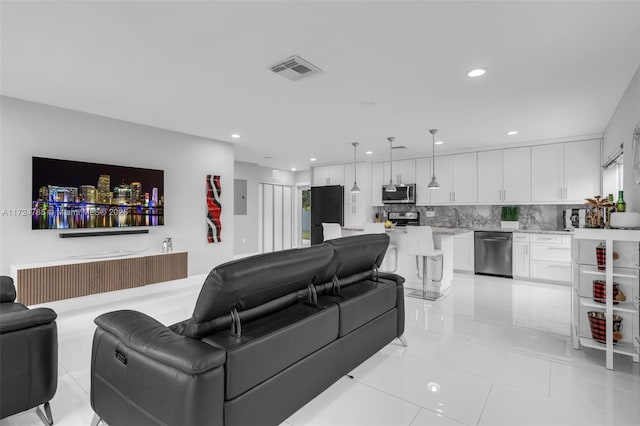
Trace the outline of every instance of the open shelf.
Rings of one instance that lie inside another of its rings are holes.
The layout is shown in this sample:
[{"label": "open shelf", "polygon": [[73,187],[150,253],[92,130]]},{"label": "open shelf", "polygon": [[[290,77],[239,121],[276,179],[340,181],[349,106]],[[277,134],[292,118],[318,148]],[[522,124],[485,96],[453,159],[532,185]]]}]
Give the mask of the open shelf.
[{"label": "open shelf", "polygon": [[[639,353],[633,345],[633,344],[623,342],[619,342],[613,345],[613,352],[625,355],[634,357],[638,357]],[[591,338],[587,337],[579,337],[580,345],[587,347],[605,351],[606,349],[606,344],[598,342]]]},{"label": "open shelf", "polygon": [[[627,302],[620,302],[619,304],[613,305],[614,312],[619,312],[638,313],[638,308],[633,305],[633,303]],[[607,305],[600,303],[596,302],[591,299],[583,297],[580,297],[580,305],[586,307],[592,308],[596,308],[604,311]]]},{"label": "open shelf", "polygon": [[[593,271],[582,268],[581,267],[580,272],[586,275],[590,275],[604,277],[606,276],[606,271]],[[614,272],[613,275],[614,278],[638,278],[638,276],[637,275],[618,273]]]}]

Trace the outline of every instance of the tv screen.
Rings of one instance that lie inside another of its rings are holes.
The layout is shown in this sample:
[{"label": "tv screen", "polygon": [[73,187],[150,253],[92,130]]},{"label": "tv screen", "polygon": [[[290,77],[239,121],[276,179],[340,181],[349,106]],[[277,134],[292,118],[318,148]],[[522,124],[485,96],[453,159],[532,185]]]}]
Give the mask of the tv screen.
[{"label": "tv screen", "polygon": [[163,225],[164,193],[164,171],[158,170],[36,157],[32,157],[32,229],[111,228]]}]

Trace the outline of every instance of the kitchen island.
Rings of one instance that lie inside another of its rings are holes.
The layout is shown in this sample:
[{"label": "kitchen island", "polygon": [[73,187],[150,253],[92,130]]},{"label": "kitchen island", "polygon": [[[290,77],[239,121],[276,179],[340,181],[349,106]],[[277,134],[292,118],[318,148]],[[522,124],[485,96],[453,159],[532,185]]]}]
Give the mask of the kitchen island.
[{"label": "kitchen island", "polygon": [[[428,290],[430,295],[433,294],[437,297],[443,297],[448,293],[453,279],[453,236],[470,231],[462,228],[432,227],[435,248],[443,251],[442,278],[439,286],[435,286],[433,282],[429,282]],[[405,287],[411,289],[422,290],[422,279],[418,278],[416,264],[420,264],[420,273],[422,274],[421,262],[416,263],[416,257],[407,253],[407,238],[406,227],[394,227],[385,229],[390,238],[390,243],[398,247],[397,267],[395,272],[406,279]],[[395,262],[393,251],[385,257],[381,270],[393,270]],[[363,228],[349,227],[343,227],[343,236],[360,234],[364,232]],[[429,279],[438,279],[440,272],[438,268],[433,268],[427,272]]]}]

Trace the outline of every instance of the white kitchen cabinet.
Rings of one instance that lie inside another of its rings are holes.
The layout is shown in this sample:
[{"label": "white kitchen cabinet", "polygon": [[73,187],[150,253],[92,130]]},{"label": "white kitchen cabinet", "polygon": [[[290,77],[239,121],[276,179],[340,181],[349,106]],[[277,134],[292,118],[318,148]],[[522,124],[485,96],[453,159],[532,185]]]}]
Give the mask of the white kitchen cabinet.
[{"label": "white kitchen cabinet", "polygon": [[[407,160],[394,160],[392,169],[391,171],[390,162],[384,162],[384,184],[388,184],[391,177],[394,184],[398,185],[405,184],[411,184],[416,183],[415,159],[409,159]],[[390,176],[392,172],[393,176]]]},{"label": "white kitchen cabinet", "polygon": [[373,163],[371,169],[371,200],[372,206],[383,206],[382,199],[382,186],[385,184],[384,179],[384,163],[380,162],[378,163]]},{"label": "white kitchen cabinet", "polygon": [[585,198],[601,194],[601,165],[600,140],[591,140],[589,141],[573,142],[564,144],[564,157],[565,201],[574,201],[579,203],[583,203]]},{"label": "white kitchen cabinet", "polygon": [[434,165],[435,175],[440,187],[440,189],[430,190],[430,204],[435,205],[449,204],[452,202],[453,182],[453,155],[446,155],[444,156],[436,156]]},{"label": "white kitchen cabinet", "polygon": [[[348,164],[344,165],[345,175],[344,206],[344,222],[345,226],[359,227],[363,226],[365,222],[371,222],[372,219],[368,217],[369,206],[371,202],[371,164],[366,162],[356,163],[355,171],[356,173],[354,177],[354,164]],[[355,179],[361,191],[360,193],[350,193],[352,187]]]},{"label": "white kitchen cabinet", "polygon": [[513,233],[512,248],[512,274],[514,278],[529,278],[530,276],[529,239],[529,234],[523,233]]},{"label": "white kitchen cabinet", "polygon": [[502,201],[503,191],[503,154],[502,150],[493,150],[489,151],[478,152],[477,157],[478,164],[477,173],[478,202],[494,203],[498,203]]},{"label": "white kitchen cabinet", "polygon": [[452,194],[452,202],[459,204],[477,203],[477,152],[471,153],[452,155],[452,174],[453,187]]},{"label": "white kitchen cabinet", "polygon": [[502,202],[522,203],[531,201],[531,147],[521,147],[502,150],[502,175],[503,194]]},{"label": "white kitchen cabinet", "polygon": [[532,190],[532,202],[544,202],[561,201],[563,198],[563,167],[564,157],[562,144],[552,144],[531,147],[531,168]]},{"label": "white kitchen cabinet", "polygon": [[550,281],[568,283],[572,282],[572,266],[571,253],[572,243],[570,235],[548,234],[530,234],[529,254],[530,262],[529,266],[530,270],[530,278],[546,281]]},{"label": "white kitchen cabinet", "polygon": [[585,198],[600,194],[601,183],[600,160],[600,139],[574,142],[535,146],[531,148],[532,201],[537,202],[558,202],[583,203]]},{"label": "white kitchen cabinet", "polygon": [[508,202],[517,203],[530,202],[531,196],[530,147],[478,152],[478,168],[477,172],[478,192],[478,202],[487,203],[497,203]]},{"label": "white kitchen cabinet", "polygon": [[360,228],[364,226],[364,224],[368,222],[372,222],[372,219],[367,217],[367,213],[368,209],[364,204],[345,204],[344,209],[344,226],[349,227],[356,227]]},{"label": "white kitchen cabinet", "polygon": [[313,186],[344,185],[345,181],[344,169],[344,165],[340,165],[324,166],[313,167]]},{"label": "white kitchen cabinet", "polygon": [[466,232],[466,233],[455,235],[453,238],[453,269],[457,271],[470,272],[474,272],[474,232]]},{"label": "white kitchen cabinet", "polygon": [[[627,230],[577,229],[575,235],[574,257],[576,261],[572,297],[572,339],[574,350],[583,346],[605,351],[605,360],[607,369],[613,369],[614,353],[630,356],[637,364],[640,360],[640,330],[638,304],[640,288],[639,268],[640,264],[639,253],[640,231]],[[603,341],[595,340],[589,322],[589,312],[599,312],[605,315],[605,334]],[[594,300],[593,285],[594,280],[604,281],[605,291],[604,303]],[[598,266],[595,247],[602,243],[605,251],[605,264],[602,271]],[[615,315],[621,318],[621,335],[614,337],[612,319]],[[614,299],[614,284],[618,285],[620,291],[626,296],[625,300]]]},{"label": "white kitchen cabinet", "polygon": [[431,180],[431,157],[426,158],[420,158],[416,159],[416,205],[426,205],[430,203],[430,194],[434,191],[427,188],[428,184]]}]

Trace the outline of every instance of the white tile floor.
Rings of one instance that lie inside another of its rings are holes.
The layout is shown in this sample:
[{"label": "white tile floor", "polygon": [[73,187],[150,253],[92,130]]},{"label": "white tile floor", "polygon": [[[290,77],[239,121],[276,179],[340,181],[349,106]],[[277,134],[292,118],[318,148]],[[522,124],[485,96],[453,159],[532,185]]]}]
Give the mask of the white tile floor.
[{"label": "white tile floor", "polygon": [[[627,357],[615,356],[615,371],[604,368],[604,352],[587,349],[576,351],[572,349],[569,337],[570,311],[570,287],[468,275],[456,275],[450,294],[435,303],[406,297],[406,337],[410,346],[405,348],[396,342],[390,344],[353,371],[353,380],[345,377],[287,419],[284,425],[561,425],[640,425],[640,368]],[[104,312],[125,308],[140,310],[168,325],[190,316],[204,276],[195,276],[181,282],[164,283],[148,287],[48,304],[58,312],[59,346],[59,381],[57,393],[51,404],[56,426],[88,425],[93,414],[89,402],[89,373],[93,318]],[[32,410],[0,421],[0,426],[41,424]]]}]

